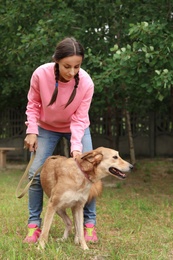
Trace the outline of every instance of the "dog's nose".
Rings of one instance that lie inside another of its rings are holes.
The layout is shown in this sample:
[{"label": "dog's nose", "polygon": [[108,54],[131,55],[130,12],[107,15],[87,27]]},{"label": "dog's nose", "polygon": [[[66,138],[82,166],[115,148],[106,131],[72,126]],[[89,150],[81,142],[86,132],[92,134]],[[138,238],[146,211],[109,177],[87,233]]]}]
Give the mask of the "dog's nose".
[{"label": "dog's nose", "polygon": [[134,169],[133,168],[133,165],[130,164],[130,170]]}]

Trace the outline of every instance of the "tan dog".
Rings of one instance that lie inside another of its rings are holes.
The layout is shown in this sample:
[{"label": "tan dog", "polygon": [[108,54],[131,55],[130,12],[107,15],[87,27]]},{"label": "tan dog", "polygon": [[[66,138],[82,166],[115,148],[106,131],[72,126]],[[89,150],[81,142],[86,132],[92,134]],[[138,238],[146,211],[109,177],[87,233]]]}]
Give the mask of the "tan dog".
[{"label": "tan dog", "polygon": [[129,172],[133,167],[131,164],[125,161],[120,157],[118,152],[108,148],[100,147],[96,149],[78,156],[76,159],[72,158],[68,158],[61,156],[52,156],[47,159],[44,164],[41,173],[41,181],[43,189],[49,198],[48,204],[45,216],[42,230],[39,242],[41,248],[44,250],[45,244],[48,240],[48,236],[54,215],[56,213],[62,218],[66,226],[64,232],[63,239],[67,239],[69,233],[72,227],[72,222],[66,212],[66,208],[71,208],[72,211],[75,229],[75,237],[74,242],[77,244],[81,244],[82,249],[89,249],[84,239],[83,216],[83,207],[88,200],[99,195],[102,190],[102,184],[100,180],[108,175],[112,175],[120,179],[124,179],[127,176],[122,172]]}]

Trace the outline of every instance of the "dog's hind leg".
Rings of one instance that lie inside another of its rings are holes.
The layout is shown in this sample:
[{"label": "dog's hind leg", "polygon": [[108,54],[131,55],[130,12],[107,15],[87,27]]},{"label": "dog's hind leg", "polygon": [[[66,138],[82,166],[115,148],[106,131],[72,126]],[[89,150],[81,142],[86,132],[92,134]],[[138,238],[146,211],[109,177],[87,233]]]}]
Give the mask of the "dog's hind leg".
[{"label": "dog's hind leg", "polygon": [[76,206],[72,208],[72,212],[74,221],[75,229],[75,238],[74,240],[75,244],[79,244],[79,242],[83,250],[89,249],[84,238],[84,233],[83,220],[84,222],[83,217],[83,205],[80,204],[79,206],[79,204],[77,205]]},{"label": "dog's hind leg", "polygon": [[56,211],[56,210],[51,200],[49,199],[48,205],[47,208],[44,219],[43,228],[40,236],[39,243],[39,248],[40,246],[43,250],[45,247],[45,243],[47,243],[48,239],[49,232],[53,219],[54,215]]},{"label": "dog's hind leg", "polygon": [[71,232],[72,226],[72,222],[68,215],[67,214],[65,210],[58,209],[57,211],[56,211],[59,216],[60,216],[65,224],[65,229],[62,239],[65,240],[67,239],[70,232]]}]

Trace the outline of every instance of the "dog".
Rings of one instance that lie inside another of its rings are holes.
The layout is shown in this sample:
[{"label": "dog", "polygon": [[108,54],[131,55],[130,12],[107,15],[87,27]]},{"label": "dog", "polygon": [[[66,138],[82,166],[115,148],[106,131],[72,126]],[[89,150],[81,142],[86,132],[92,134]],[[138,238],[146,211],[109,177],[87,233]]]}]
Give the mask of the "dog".
[{"label": "dog", "polygon": [[80,244],[83,250],[89,249],[84,239],[83,216],[83,208],[86,202],[101,194],[102,190],[102,184],[101,179],[109,175],[122,179],[126,178],[125,172],[130,171],[133,167],[132,165],[120,157],[118,151],[104,147],[100,147],[96,149],[79,155],[75,158],[67,158],[63,156],[49,156],[43,165],[40,176],[42,186],[49,199],[44,219],[43,226],[39,241],[39,248],[44,249],[46,244],[48,241],[48,236],[55,212],[60,216],[65,224],[65,230],[62,239],[66,240],[72,228],[72,222],[66,212],[66,208],[71,208],[75,227],[75,236],[74,240],[75,244]]}]

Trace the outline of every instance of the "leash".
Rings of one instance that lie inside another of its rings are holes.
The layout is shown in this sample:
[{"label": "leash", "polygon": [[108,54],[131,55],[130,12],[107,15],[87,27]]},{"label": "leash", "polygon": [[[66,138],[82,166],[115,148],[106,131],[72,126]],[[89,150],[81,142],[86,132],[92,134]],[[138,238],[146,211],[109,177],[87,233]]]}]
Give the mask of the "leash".
[{"label": "leash", "polygon": [[28,173],[29,169],[32,164],[33,161],[35,157],[35,152],[33,152],[33,153],[30,160],[24,173],[18,184],[18,185],[16,189],[16,196],[17,198],[21,198],[25,195],[32,183],[36,175],[41,171],[42,167],[42,166],[38,168],[38,169],[35,173],[30,181],[25,187],[22,192],[18,195],[18,192],[24,179],[25,179]]}]

